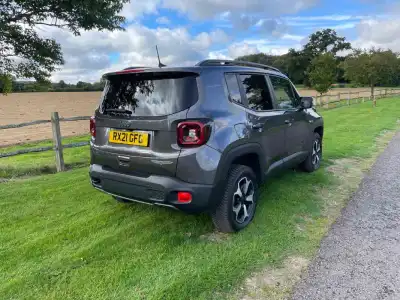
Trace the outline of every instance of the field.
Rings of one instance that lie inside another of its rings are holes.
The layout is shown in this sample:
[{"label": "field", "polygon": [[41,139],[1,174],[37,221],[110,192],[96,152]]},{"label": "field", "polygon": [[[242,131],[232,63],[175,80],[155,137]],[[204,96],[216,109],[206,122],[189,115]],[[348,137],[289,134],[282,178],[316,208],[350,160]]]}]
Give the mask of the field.
[{"label": "field", "polygon": [[[178,212],[138,204],[126,205],[116,203],[108,196],[96,191],[90,186],[86,167],[67,172],[14,180],[0,184],[0,286],[0,299],[230,299],[281,299],[289,294],[292,285],[299,273],[291,262],[307,261],[312,258],[322,238],[360,181],[363,173],[368,167],[398,126],[400,111],[400,98],[381,100],[375,109],[370,102],[321,112],[325,119],[324,164],[318,172],[309,174],[290,170],[263,185],[256,218],[249,228],[238,234],[224,235],[214,232],[208,215],[190,216]],[[84,156],[87,149],[79,148]]]},{"label": "field", "polygon": [[[10,94],[6,96],[0,95],[0,125],[13,124],[38,120],[49,120],[51,112],[58,111],[61,117],[67,117],[92,115],[100,98],[101,92],[65,92],[63,93],[18,93]],[[50,123],[14,129],[2,130],[0,136],[0,146],[46,139],[50,139],[52,136]],[[64,122],[61,127],[62,135],[66,136],[87,134],[89,130],[89,121],[80,121],[78,122]]]},{"label": "field", "polygon": [[[92,115],[100,99],[101,92],[65,92],[63,93],[17,93],[6,96],[0,95],[0,125],[13,124],[38,120],[49,119],[51,112],[58,111],[61,117],[66,117]],[[0,134],[0,147],[13,144],[30,142],[39,140],[50,139],[52,135],[50,124],[42,124],[40,125],[14,129],[8,129]],[[78,122],[63,122],[61,128],[63,136],[81,135],[88,133],[88,121],[80,121]],[[349,91],[354,92],[367,90],[364,88],[355,88],[351,89],[347,88],[338,88],[331,91],[330,94],[344,93]],[[317,93],[313,90],[300,89],[299,93],[304,96],[316,96]],[[368,92],[364,92],[361,96],[369,96]]]}]

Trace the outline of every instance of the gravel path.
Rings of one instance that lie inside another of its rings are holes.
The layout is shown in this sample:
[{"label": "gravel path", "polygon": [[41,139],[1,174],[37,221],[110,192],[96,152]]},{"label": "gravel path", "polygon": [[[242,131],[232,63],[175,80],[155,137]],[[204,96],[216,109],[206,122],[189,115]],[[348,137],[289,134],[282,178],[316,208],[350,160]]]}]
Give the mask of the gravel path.
[{"label": "gravel path", "polygon": [[376,162],[369,174],[363,181],[359,189],[347,206],[322,243],[318,254],[310,266],[308,272],[295,289],[293,296],[294,300],[305,299],[309,300],[318,299],[400,299],[400,131]]}]

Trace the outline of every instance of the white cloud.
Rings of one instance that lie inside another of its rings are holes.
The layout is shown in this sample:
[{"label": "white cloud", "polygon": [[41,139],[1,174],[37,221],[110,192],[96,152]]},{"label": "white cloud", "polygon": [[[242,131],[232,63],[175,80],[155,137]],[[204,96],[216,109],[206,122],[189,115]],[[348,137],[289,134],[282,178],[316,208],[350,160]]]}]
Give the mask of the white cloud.
[{"label": "white cloud", "polygon": [[240,43],[238,44],[234,44],[228,47],[228,56],[233,59],[238,57],[241,56],[259,53],[260,52],[258,48],[256,46],[247,44],[248,43]]},{"label": "white cloud", "polygon": [[304,39],[304,36],[297,35],[287,34],[286,34],[281,37],[282,39],[291,40],[295,41],[300,42]]},{"label": "white cloud", "polygon": [[163,16],[156,19],[156,21],[157,23],[162,25],[166,25],[170,24],[170,20],[167,17]]},{"label": "white cloud", "polygon": [[229,12],[232,14],[244,15],[242,14],[262,14],[265,16],[277,16],[283,14],[295,13],[299,11],[314,5],[319,1],[317,0],[251,0],[243,1],[221,0],[194,0],[190,1],[184,0],[164,0],[163,4],[165,7],[175,9],[187,14],[194,18],[205,19],[214,17]]},{"label": "white cloud", "polygon": [[360,39],[375,42],[379,44],[383,44],[392,42],[396,40],[399,41],[400,39],[399,33],[400,27],[400,17],[395,19],[386,19],[382,20],[376,19],[372,19],[364,20],[359,23],[357,27]]},{"label": "white cloud", "polygon": [[160,3],[160,0],[149,0],[145,1],[141,0],[131,0],[125,4],[121,13],[121,15],[125,16],[128,20],[131,20],[141,16],[144,14],[148,14],[157,13],[157,8]]},{"label": "white cloud", "polygon": [[337,21],[356,20],[360,20],[365,18],[367,16],[363,16],[355,15],[356,16],[350,15],[342,15],[332,14],[334,15],[330,15],[310,16],[304,16],[288,17],[284,18],[285,20],[290,21]]},{"label": "white cloud", "polygon": [[[138,24],[132,24],[126,28],[126,31],[110,32],[100,32],[96,31],[82,32],[82,36],[74,36],[69,32],[53,28],[41,27],[40,33],[47,37],[54,37],[61,45],[65,60],[65,64],[59,72],[54,73],[51,80],[58,81],[63,78],[66,82],[87,81],[97,81],[103,73],[113,70],[117,70],[129,66],[137,65],[156,66],[158,62],[154,45],[158,45],[162,62],[167,65],[173,66],[193,64],[208,56],[211,47],[224,46],[229,42],[230,38],[220,29],[209,32],[203,32],[195,36],[191,35],[187,29],[181,27],[172,29],[166,28],[151,29]],[[113,53],[117,54],[116,61],[112,60],[109,55]]]},{"label": "white cloud", "polygon": [[390,18],[381,19],[379,18],[372,18],[363,20],[356,26],[357,30],[358,36],[355,40],[351,41],[354,48],[369,49],[373,47],[377,48],[390,49],[394,51],[400,51],[400,35],[397,33],[400,32],[400,16],[393,16]]}]

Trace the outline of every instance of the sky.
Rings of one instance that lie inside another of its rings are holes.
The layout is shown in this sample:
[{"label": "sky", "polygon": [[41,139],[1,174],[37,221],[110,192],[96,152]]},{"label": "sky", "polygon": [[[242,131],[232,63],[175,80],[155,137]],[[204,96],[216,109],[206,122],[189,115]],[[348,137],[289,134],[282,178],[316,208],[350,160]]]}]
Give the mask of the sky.
[{"label": "sky", "polygon": [[318,30],[329,28],[335,29],[339,35],[344,36],[355,47],[365,48],[378,47],[400,51],[400,0],[208,0],[132,0],[124,6],[120,14],[126,17],[125,31],[106,32],[90,31],[82,32],[80,36],[74,36],[68,31],[56,28],[44,27],[37,29],[40,35],[56,39],[61,44],[66,64],[53,74],[52,81],[64,80],[69,83],[80,81],[92,82],[99,81],[102,74],[131,66],[158,66],[155,45],[158,45],[162,62],[169,66],[182,66],[193,65],[204,59],[211,58],[231,59],[244,55],[262,52],[277,55],[286,53],[289,48],[300,49],[308,40],[308,36]]}]

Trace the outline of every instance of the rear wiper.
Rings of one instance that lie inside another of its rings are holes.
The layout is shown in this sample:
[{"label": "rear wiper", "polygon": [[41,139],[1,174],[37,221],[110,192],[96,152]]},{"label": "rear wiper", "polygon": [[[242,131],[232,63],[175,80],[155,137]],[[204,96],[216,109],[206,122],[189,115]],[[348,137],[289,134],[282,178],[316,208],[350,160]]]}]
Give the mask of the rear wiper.
[{"label": "rear wiper", "polygon": [[104,112],[119,113],[123,114],[127,114],[132,115],[132,111],[124,109],[105,109]]}]

